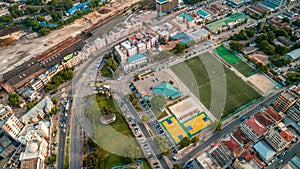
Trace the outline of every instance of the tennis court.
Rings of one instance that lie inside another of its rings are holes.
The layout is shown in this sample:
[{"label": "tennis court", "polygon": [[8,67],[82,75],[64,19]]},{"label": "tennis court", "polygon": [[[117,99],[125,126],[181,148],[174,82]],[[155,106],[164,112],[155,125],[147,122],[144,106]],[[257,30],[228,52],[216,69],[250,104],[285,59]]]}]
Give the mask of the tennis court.
[{"label": "tennis court", "polygon": [[207,116],[205,112],[202,112],[193,118],[183,123],[183,124],[188,132],[190,137],[195,136],[193,135],[197,134],[207,127],[211,122],[211,121],[208,116]]},{"label": "tennis court", "polygon": [[222,45],[220,46],[214,50],[218,55],[228,63],[232,65],[240,61],[241,59],[238,57],[233,53],[227,49]]},{"label": "tennis court", "polygon": [[168,132],[171,137],[172,137],[176,144],[180,142],[182,138],[187,137],[185,136],[189,136],[187,134],[180,123],[177,120],[173,115],[172,117],[168,118],[160,123],[163,125],[163,126]]}]

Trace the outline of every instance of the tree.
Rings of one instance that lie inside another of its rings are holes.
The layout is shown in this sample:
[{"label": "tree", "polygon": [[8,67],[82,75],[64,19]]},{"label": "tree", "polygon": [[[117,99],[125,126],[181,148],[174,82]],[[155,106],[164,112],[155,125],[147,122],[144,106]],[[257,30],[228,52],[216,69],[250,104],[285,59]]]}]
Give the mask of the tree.
[{"label": "tree", "polygon": [[183,52],[186,48],[187,47],[183,44],[179,43],[178,42],[173,50],[172,48],[172,52],[175,54],[178,54]]},{"label": "tree", "polygon": [[165,37],[161,37],[160,40],[160,44],[165,45],[166,43],[166,38]]},{"label": "tree", "polygon": [[222,124],[220,120],[217,122],[217,125],[215,131],[221,131],[222,127]]},{"label": "tree", "polygon": [[84,160],[84,164],[88,166],[89,169],[104,169],[104,163],[108,155],[105,151],[99,148],[98,147],[95,151],[86,156]]},{"label": "tree", "polygon": [[54,95],[51,99],[51,100],[54,105],[56,105],[58,101],[57,100],[55,96]]},{"label": "tree", "polygon": [[141,117],[142,122],[145,122],[146,123],[150,121],[150,117],[146,115],[142,115],[142,119]]},{"label": "tree", "polygon": [[247,28],[246,31],[247,36],[250,38],[254,36],[256,29],[255,27],[249,27],[251,28]]},{"label": "tree", "polygon": [[155,95],[151,98],[150,102],[151,106],[151,110],[156,114],[159,113],[166,103],[166,100],[164,96],[160,95]]},{"label": "tree", "polygon": [[185,169],[183,167],[176,163],[176,164],[173,165],[173,169]]},{"label": "tree", "polygon": [[46,27],[42,27],[38,32],[39,35],[44,36],[50,33],[51,30],[50,29]]},{"label": "tree", "polygon": [[287,79],[289,83],[293,83],[297,82],[297,84],[300,80],[300,72],[296,72],[288,74],[288,78]]},{"label": "tree", "polygon": [[275,38],[275,34],[272,32],[268,32],[267,35],[267,40],[269,43],[273,43],[273,42]]},{"label": "tree", "polygon": [[48,165],[53,164],[56,160],[56,154],[53,154],[45,160],[45,163]]},{"label": "tree", "polygon": [[174,81],[173,80],[169,80],[169,82],[172,86],[174,83]]},{"label": "tree", "polygon": [[166,142],[167,141],[166,139],[159,136],[155,137],[153,138],[155,139],[153,139],[155,143],[158,147],[159,152],[163,154],[161,155],[169,155],[171,153],[171,149],[170,148]]},{"label": "tree", "polygon": [[27,108],[27,112],[28,111],[36,105],[37,103],[38,102],[35,101],[27,103],[26,108]]},{"label": "tree", "polygon": [[300,19],[295,20],[297,21],[292,22],[292,24],[298,27],[300,27]]},{"label": "tree", "polygon": [[283,56],[287,53],[289,49],[287,47],[279,45],[277,45],[276,49],[276,53],[277,53],[282,56]]},{"label": "tree", "polygon": [[13,17],[10,15],[3,15],[5,16],[1,16],[0,19],[0,23],[8,24],[13,22]]},{"label": "tree", "polygon": [[268,71],[268,67],[267,66],[262,64],[263,63],[257,62],[259,63],[255,63],[257,64],[255,65],[258,70],[259,68],[259,71],[266,73]]},{"label": "tree", "polygon": [[134,159],[137,159],[141,157],[141,151],[139,147],[131,145],[130,144],[124,153],[124,156],[123,154],[122,159],[125,164],[132,163],[136,160]]},{"label": "tree", "polygon": [[290,40],[293,42],[295,42],[300,39],[296,36],[294,35],[293,34],[290,38]]},{"label": "tree", "polygon": [[180,142],[181,143],[179,143],[182,148],[189,146],[191,142],[189,138],[188,137],[184,137]]},{"label": "tree", "polygon": [[195,143],[194,144],[199,142],[199,137],[196,136],[191,139],[191,143]]},{"label": "tree", "polygon": [[19,101],[19,95],[17,94],[10,94],[8,98],[8,101],[10,105],[14,105],[14,106],[18,105]]},{"label": "tree", "polygon": [[282,20],[282,22],[290,23],[290,19],[286,17],[285,16]]},{"label": "tree", "polygon": [[243,46],[244,45],[236,41],[232,41],[231,43],[230,41],[229,47],[230,45],[230,49],[236,51],[236,52],[240,52],[242,50]]}]

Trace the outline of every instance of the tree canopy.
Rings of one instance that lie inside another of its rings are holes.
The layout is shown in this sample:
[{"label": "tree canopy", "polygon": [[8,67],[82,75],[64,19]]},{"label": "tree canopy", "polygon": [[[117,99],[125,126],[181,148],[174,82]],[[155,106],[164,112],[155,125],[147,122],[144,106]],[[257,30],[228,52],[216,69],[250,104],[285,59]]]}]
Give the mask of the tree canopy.
[{"label": "tree canopy", "polygon": [[244,45],[243,44],[236,41],[233,41],[229,43],[230,49],[236,51],[236,52],[240,52],[243,48]]},{"label": "tree canopy", "polygon": [[181,143],[179,143],[182,148],[186,147],[190,145],[191,141],[188,137],[184,137],[180,142]]},{"label": "tree canopy", "polygon": [[159,136],[155,137],[153,138],[155,139],[153,139],[155,143],[158,147],[160,153],[162,153],[162,155],[167,155],[171,153],[171,149],[170,148],[166,142],[166,139]]},{"label": "tree canopy", "polygon": [[19,95],[17,94],[10,94],[8,98],[9,105],[10,104],[15,106],[18,105],[19,101]]},{"label": "tree canopy", "polygon": [[152,111],[156,114],[160,112],[161,108],[163,108],[166,103],[166,100],[164,96],[160,95],[156,95],[152,97],[150,101]]}]

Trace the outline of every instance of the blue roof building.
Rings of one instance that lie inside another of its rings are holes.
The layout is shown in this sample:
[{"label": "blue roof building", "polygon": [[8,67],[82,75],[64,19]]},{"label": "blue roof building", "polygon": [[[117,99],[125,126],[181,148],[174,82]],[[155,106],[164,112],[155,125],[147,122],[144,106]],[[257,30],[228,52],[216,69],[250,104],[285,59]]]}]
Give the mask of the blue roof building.
[{"label": "blue roof building", "polygon": [[210,13],[202,9],[201,9],[197,11],[197,13],[201,18],[206,19],[210,18],[211,17]]},{"label": "blue roof building", "polygon": [[68,16],[71,15],[72,15],[79,11],[85,12],[91,9],[90,8],[88,5],[90,4],[90,1],[88,1],[84,3],[80,3],[71,8],[66,11],[66,12]]},{"label": "blue roof building", "polygon": [[194,18],[188,14],[187,13],[183,13],[181,14],[176,17],[181,18],[185,17],[186,18],[188,22],[190,22],[194,21]]},{"label": "blue roof building", "polygon": [[141,53],[128,57],[128,62],[127,60],[128,64],[132,64],[139,61],[139,60],[147,58],[146,57],[144,53]]},{"label": "blue roof building", "polygon": [[264,161],[265,162],[267,163],[268,162],[276,155],[276,152],[264,141],[260,141],[254,145],[253,148],[258,152],[260,156]]},{"label": "blue roof building", "polygon": [[169,38],[172,40],[180,40],[180,42],[178,42],[184,45],[192,41],[187,34],[183,33],[178,33],[180,34],[176,34],[176,35]]},{"label": "blue roof building", "polygon": [[175,87],[168,82],[164,82],[156,86],[152,87],[153,92],[158,95],[162,95],[163,96],[167,99],[169,98],[172,99],[172,100],[182,96],[181,92]]}]

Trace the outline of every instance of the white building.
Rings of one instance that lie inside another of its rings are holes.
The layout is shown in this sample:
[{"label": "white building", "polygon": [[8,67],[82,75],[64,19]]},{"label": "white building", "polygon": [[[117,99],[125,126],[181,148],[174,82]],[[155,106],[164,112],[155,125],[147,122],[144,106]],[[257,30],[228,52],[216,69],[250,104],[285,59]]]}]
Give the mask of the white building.
[{"label": "white building", "polygon": [[0,102],[0,124],[2,131],[6,132],[11,138],[16,139],[18,135],[19,135],[21,130],[24,128],[24,124],[15,116],[12,109],[7,105],[1,104]]},{"label": "white building", "polygon": [[122,46],[126,49],[127,53],[127,56],[132,56],[137,54],[138,52],[137,47],[131,44],[129,40],[127,40],[123,42],[122,41],[121,46]]},{"label": "white building", "polygon": [[145,54],[146,53],[139,53],[139,54],[132,56],[128,57],[127,62],[128,63],[124,65],[124,67],[125,71],[126,71],[137,68],[143,66],[147,64],[147,58]]},{"label": "white building", "polygon": [[145,43],[141,42],[140,42],[137,44],[138,52],[142,52],[146,50],[147,48]]}]

